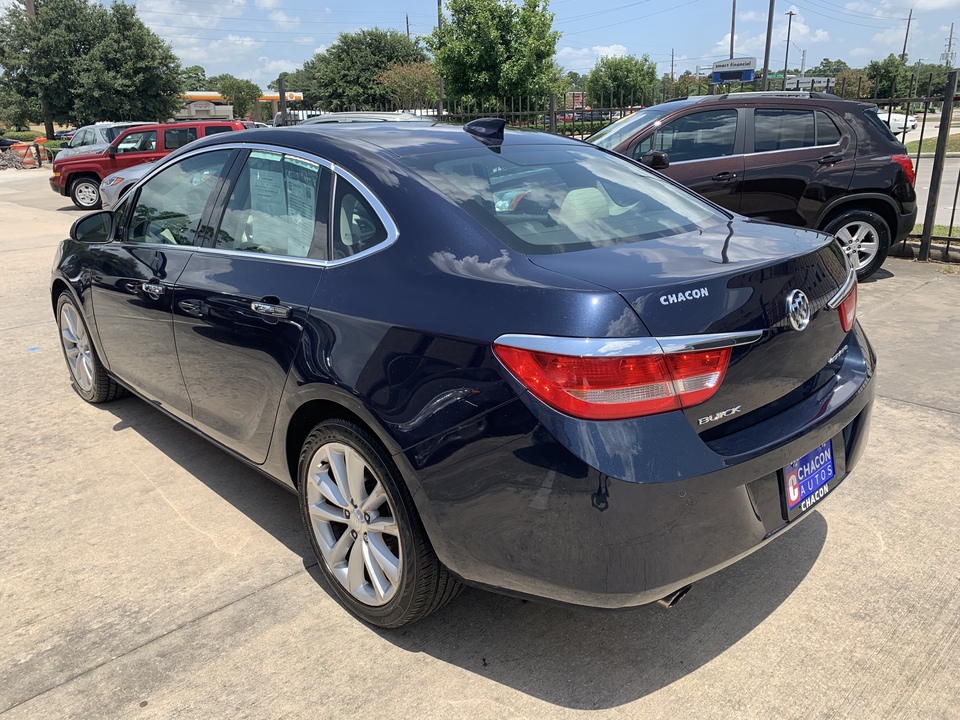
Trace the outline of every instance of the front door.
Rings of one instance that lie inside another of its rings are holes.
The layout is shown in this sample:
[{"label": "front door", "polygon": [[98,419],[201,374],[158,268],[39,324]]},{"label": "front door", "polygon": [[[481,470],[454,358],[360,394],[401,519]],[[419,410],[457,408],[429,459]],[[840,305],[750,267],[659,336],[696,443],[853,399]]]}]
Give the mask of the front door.
[{"label": "front door", "polygon": [[173,334],[172,302],[177,281],[192,256],[207,208],[233,151],[221,150],[187,158],[168,167],[150,179],[118,208],[114,241],[96,248],[91,277],[91,291],[94,313],[105,361],[112,372],[139,392],[179,415],[189,417],[190,405],[178,363]]},{"label": "front door", "polygon": [[641,140],[631,150],[631,155],[638,160],[648,151],[656,150],[668,153],[669,166],[661,172],[713,202],[733,212],[739,212],[744,166],[742,151],[742,123],[738,109],[718,109],[687,114],[669,122]]}]

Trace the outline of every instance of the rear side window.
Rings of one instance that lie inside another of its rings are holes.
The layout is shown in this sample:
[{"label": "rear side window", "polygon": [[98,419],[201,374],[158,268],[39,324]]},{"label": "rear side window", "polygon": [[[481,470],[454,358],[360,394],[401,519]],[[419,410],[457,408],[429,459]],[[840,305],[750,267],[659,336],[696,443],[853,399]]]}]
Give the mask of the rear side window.
[{"label": "rear side window", "polygon": [[486,148],[408,156],[402,160],[434,184],[443,193],[510,247],[530,255],[557,253],[631,243],[714,227],[730,219],[693,195],[618,157],[589,146],[503,146],[497,154]]},{"label": "rear side window", "polygon": [[876,106],[864,110],[864,115],[870,124],[881,133],[884,138],[897,142],[900,142],[897,138],[886,124],[878,115],[879,110]]},{"label": "rear side window", "polygon": [[651,149],[667,152],[671,163],[705,159],[727,156],[734,154],[738,116],[738,111],[733,109],[693,113],[677,119],[662,127],[651,137],[646,139],[635,148],[634,157],[638,158]]},{"label": "rear side window", "polygon": [[755,114],[755,129],[754,152],[762,152],[811,147],[816,144],[816,128],[813,110],[761,109],[756,109]]},{"label": "rear side window", "polygon": [[826,145],[838,143],[841,138],[841,133],[830,116],[821,111],[816,111],[816,145]]},{"label": "rear side window", "polygon": [[164,145],[166,150],[172,150],[177,149],[197,139],[198,135],[197,127],[186,127],[182,128],[169,128],[164,131]]},{"label": "rear side window", "polygon": [[341,259],[352,256],[371,248],[387,239],[388,233],[377,214],[361,193],[342,177],[338,176],[336,182],[336,190],[333,208],[333,260]]},{"label": "rear side window", "polygon": [[215,247],[232,250],[303,258],[326,259],[327,218],[330,181],[330,171],[316,163],[290,155],[266,151],[252,151],[249,156],[230,196],[216,240]]},{"label": "rear side window", "polygon": [[233,128],[229,126],[210,126],[205,128],[205,136],[210,136],[216,134],[227,132],[231,132]]}]

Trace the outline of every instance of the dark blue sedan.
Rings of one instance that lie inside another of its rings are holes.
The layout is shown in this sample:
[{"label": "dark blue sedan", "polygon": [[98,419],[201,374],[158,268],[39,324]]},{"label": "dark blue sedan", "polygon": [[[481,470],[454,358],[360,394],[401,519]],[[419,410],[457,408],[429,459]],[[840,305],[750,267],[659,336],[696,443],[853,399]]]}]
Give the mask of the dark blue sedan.
[{"label": "dark blue sedan", "polygon": [[402,124],[291,127],[224,134],[191,144],[156,165],[113,209],[82,217],[57,252],[50,293],[73,386],[83,399],[98,404],[132,391],[299,495],[306,529],[329,585],[354,613],[377,626],[396,627],[421,619],[456,596],[463,583],[519,595],[608,608],[676,601],[692,583],[757,549],[802,518],[851,473],[866,443],[874,390],[875,355],[856,321],[857,278],[837,243],[825,234],[749,221],[720,209],[652,171],[597,147],[547,134],[508,130],[486,119],[463,127]]}]

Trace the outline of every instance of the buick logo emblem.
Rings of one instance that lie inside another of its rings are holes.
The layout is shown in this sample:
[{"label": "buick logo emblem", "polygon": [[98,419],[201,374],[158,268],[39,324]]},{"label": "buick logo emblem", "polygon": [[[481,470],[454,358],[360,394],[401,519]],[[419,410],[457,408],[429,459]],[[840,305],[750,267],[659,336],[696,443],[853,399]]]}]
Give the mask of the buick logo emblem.
[{"label": "buick logo emblem", "polygon": [[786,297],[786,306],[787,314],[791,326],[794,330],[801,331],[805,329],[809,323],[811,315],[810,305],[807,297],[800,289],[795,289]]}]

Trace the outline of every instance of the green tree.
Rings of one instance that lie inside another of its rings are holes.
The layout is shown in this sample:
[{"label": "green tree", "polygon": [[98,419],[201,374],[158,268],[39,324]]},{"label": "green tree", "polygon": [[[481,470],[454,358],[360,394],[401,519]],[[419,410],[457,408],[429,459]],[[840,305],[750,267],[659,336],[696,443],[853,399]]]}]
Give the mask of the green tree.
[{"label": "green tree", "polygon": [[[378,78],[394,65],[425,62],[427,58],[423,48],[404,33],[389,29],[372,28],[350,33],[341,33],[332,46],[305,63],[303,79],[308,86],[303,88],[306,103],[331,110],[347,110],[352,104],[358,107],[385,106],[391,103],[390,95]],[[295,90],[290,80],[285,80],[286,89]]]},{"label": "green tree", "polygon": [[[898,56],[891,53],[888,57],[881,61],[873,60],[864,68],[863,72],[869,80],[871,84],[872,95],[877,98],[889,98],[894,94],[895,82],[899,77],[904,77],[905,66]],[[897,82],[895,86],[901,86],[901,82]],[[906,89],[905,83],[901,88]]]},{"label": "green tree", "polygon": [[27,16],[22,0],[15,0],[0,15],[0,79],[4,91],[24,100],[15,106],[27,109],[30,121],[43,121],[47,135],[53,132],[53,124],[80,123],[93,120],[156,119],[169,117],[180,105],[180,64],[170,49],[139,20],[133,6],[117,3],[108,9],[90,0],[35,0],[35,17]]},{"label": "green tree", "polygon": [[558,81],[553,59],[560,33],[552,29],[554,14],[548,11],[549,0],[523,0],[519,6],[511,0],[448,0],[447,7],[450,19],[435,30],[426,42],[435,59],[436,67],[450,95],[487,101],[499,98],[527,95],[542,96],[551,91]]},{"label": "green tree", "polygon": [[624,104],[654,104],[654,93],[660,89],[658,81],[656,64],[646,54],[639,58],[634,56],[612,57],[601,57],[587,77],[586,86],[589,101],[593,104],[609,103],[612,96],[614,104],[620,104],[621,97]]},{"label": "green tree", "polygon": [[262,93],[261,88],[248,79],[240,79],[228,74],[220,74],[209,79],[208,84],[233,106],[234,116],[238,118],[246,118],[256,105]]},{"label": "green tree", "polygon": [[438,80],[431,64],[427,62],[420,62],[403,65],[398,64],[385,71],[380,75],[379,80],[395,104],[402,109],[424,108],[437,100]]},{"label": "green tree", "polygon": [[565,76],[569,84],[569,91],[583,91],[585,88],[586,75],[581,74],[574,71],[568,71]]},{"label": "green tree", "polygon": [[182,75],[183,79],[183,88],[184,92],[193,92],[206,90],[207,80],[205,70],[202,66],[194,65],[183,69]]},{"label": "green tree", "polygon": [[828,58],[823,58],[819,64],[805,71],[805,75],[811,77],[837,77],[839,74],[853,70],[847,63],[841,60],[831,60]]},{"label": "green tree", "polygon": [[74,116],[80,124],[105,119],[121,120],[167,120],[182,108],[182,72],[179,60],[170,47],[149,29],[137,16],[135,6],[115,2],[110,8],[105,37],[85,56],[78,69],[74,101]]}]

